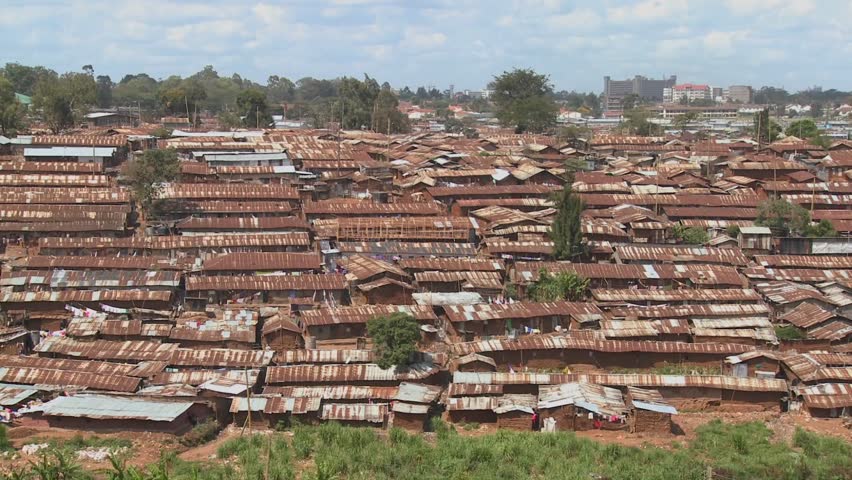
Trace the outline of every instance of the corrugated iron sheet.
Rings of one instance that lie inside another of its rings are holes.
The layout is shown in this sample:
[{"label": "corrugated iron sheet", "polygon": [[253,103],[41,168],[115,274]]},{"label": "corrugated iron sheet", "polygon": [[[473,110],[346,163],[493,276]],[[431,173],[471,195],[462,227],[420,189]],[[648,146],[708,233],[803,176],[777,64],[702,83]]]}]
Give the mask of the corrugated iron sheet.
[{"label": "corrugated iron sheet", "polygon": [[407,370],[399,371],[393,368],[383,369],[374,364],[357,364],[353,365],[339,364],[337,365],[309,365],[287,366],[273,366],[268,368],[266,382],[270,384],[319,383],[331,384],[353,382],[394,382],[422,380],[436,373],[438,369],[432,364],[413,364]]},{"label": "corrugated iron sheet", "polygon": [[314,326],[337,324],[365,323],[372,318],[399,312],[407,313],[420,322],[427,323],[437,323],[437,317],[431,307],[416,305],[366,305],[364,306],[347,306],[312,310],[308,310],[301,313],[301,320],[304,325],[309,327]]},{"label": "corrugated iron sheet", "polygon": [[322,406],[321,419],[325,420],[348,421],[364,421],[372,423],[384,423],[388,413],[388,404],[326,404]]},{"label": "corrugated iron sheet", "polygon": [[0,382],[15,383],[31,385],[43,385],[72,386],[98,390],[121,392],[136,392],[141,382],[140,378],[82,371],[55,370],[41,368],[19,367],[0,367]]},{"label": "corrugated iron sheet", "polygon": [[476,352],[480,353],[506,351],[563,349],[570,350],[584,350],[615,353],[622,352],[720,354],[732,355],[754,349],[750,346],[737,344],[689,343],[662,341],[632,341],[604,340],[555,335],[528,335],[515,340],[503,339],[487,340],[475,342],[452,344],[453,351],[460,355]]},{"label": "corrugated iron sheet", "polygon": [[336,274],[305,274],[301,275],[237,276],[217,276],[187,277],[186,282],[186,291],[271,291],[312,290],[316,291],[333,290],[343,290],[348,286],[344,275]]},{"label": "corrugated iron sheet", "polygon": [[139,398],[129,398],[87,395],[77,395],[68,397],[59,397],[43,405],[43,415],[80,418],[153,421],[162,422],[171,422],[175,420],[192,407],[193,402],[175,402],[155,401]]}]

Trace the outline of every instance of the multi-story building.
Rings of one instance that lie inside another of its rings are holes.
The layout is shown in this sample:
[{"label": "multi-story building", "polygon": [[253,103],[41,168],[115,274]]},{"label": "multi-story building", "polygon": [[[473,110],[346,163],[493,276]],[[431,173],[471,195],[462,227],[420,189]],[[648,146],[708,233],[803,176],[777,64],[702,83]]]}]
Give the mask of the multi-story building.
[{"label": "multi-story building", "polygon": [[751,86],[741,85],[734,85],[727,88],[723,96],[727,101],[731,102],[747,104],[751,103],[753,100],[753,90]]},{"label": "multi-story building", "polygon": [[676,76],[671,76],[667,79],[651,79],[637,75],[633,79],[623,80],[613,80],[608,76],[604,76],[604,109],[608,111],[619,111],[623,109],[623,102],[624,98],[630,95],[636,95],[642,100],[659,102],[663,100],[663,89],[676,85]]},{"label": "multi-story building", "polygon": [[712,100],[712,90],[710,86],[702,84],[692,84],[688,83],[673,86],[669,88],[665,88],[663,94],[663,102],[668,104],[677,103],[682,103],[685,99],[691,102],[698,100]]}]

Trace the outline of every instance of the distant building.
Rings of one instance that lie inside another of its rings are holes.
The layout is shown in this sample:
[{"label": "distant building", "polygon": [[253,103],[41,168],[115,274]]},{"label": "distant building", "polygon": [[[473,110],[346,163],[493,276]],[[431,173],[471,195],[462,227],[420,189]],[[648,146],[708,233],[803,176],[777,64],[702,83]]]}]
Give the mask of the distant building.
[{"label": "distant building", "polygon": [[90,127],[103,127],[126,126],[136,126],[138,123],[138,119],[136,115],[125,112],[93,112],[85,115],[86,124]]},{"label": "distant building", "polygon": [[712,90],[710,86],[703,84],[694,84],[688,83],[673,86],[669,88],[664,88],[663,95],[663,102],[670,104],[683,102],[685,99],[691,102],[699,100],[712,100]]},{"label": "distant building", "polygon": [[741,85],[734,85],[727,88],[722,96],[728,101],[731,102],[747,104],[751,103],[753,100],[753,90],[751,86]]},{"label": "distant building", "polygon": [[649,79],[643,76],[636,75],[633,79],[623,80],[613,80],[608,76],[604,76],[604,108],[608,111],[619,111],[623,109],[623,99],[629,95],[637,95],[640,99],[659,102],[663,100],[663,92],[665,88],[673,87],[676,83],[676,76],[671,76],[667,79]]}]

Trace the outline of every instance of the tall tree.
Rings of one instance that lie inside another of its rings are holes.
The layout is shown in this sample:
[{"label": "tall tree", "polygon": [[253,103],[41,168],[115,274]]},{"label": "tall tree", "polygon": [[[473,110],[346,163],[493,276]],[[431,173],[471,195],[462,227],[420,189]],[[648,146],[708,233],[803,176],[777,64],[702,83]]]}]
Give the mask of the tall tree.
[{"label": "tall tree", "polygon": [[407,133],[410,129],[408,117],[398,110],[399,102],[395,95],[388,89],[382,89],[376,99],[372,116],[373,131],[389,134],[394,133]]},{"label": "tall tree", "polygon": [[560,272],[556,274],[551,274],[546,270],[542,269],[539,273],[539,279],[530,285],[528,292],[530,298],[537,302],[553,302],[562,300],[579,301],[584,299],[590,282],[589,279],[583,278],[575,272]]},{"label": "tall tree", "polygon": [[239,93],[236,100],[238,112],[244,117],[244,125],[248,127],[259,128],[267,128],[272,122],[272,118],[269,112],[265,93],[259,89],[253,88],[249,88]]},{"label": "tall tree", "polygon": [[34,95],[36,86],[41,80],[48,78],[57,78],[58,74],[54,71],[41,66],[34,67],[22,65],[18,63],[6,63],[4,67],[0,70],[0,75],[6,78],[12,83],[14,92],[30,96]]},{"label": "tall tree", "polygon": [[769,227],[776,235],[783,236],[788,236],[791,234],[801,235],[805,232],[810,224],[810,215],[808,211],[799,205],[791,203],[782,199],[774,199],[765,201],[758,206],[755,223],[756,225]]},{"label": "tall tree", "polygon": [[292,101],[295,97],[295,85],[292,81],[285,77],[280,77],[277,75],[268,76],[266,91],[269,102],[274,103],[280,103]]},{"label": "tall tree", "polygon": [[811,139],[820,135],[818,128],[814,121],[810,119],[804,119],[800,120],[796,120],[789,125],[785,131],[786,136],[795,136],[802,139]]},{"label": "tall tree", "polygon": [[174,181],[180,172],[180,163],[176,151],[172,149],[155,149],[145,151],[142,155],[129,162],[126,173],[136,198],[147,212],[166,183]]},{"label": "tall tree", "polygon": [[5,135],[15,135],[19,129],[24,126],[24,120],[26,112],[26,107],[19,102],[16,97],[13,84],[6,78],[0,76],[0,134]]},{"label": "tall tree", "polygon": [[56,132],[71,127],[81,120],[91,106],[97,102],[97,87],[93,77],[86,73],[68,72],[57,78],[47,77],[41,80],[37,86],[33,100],[33,105],[35,109],[40,111],[45,122],[52,131]]},{"label": "tall tree", "polygon": [[775,140],[781,132],[781,128],[775,121],[770,118],[769,109],[765,109],[755,114],[754,119],[754,130],[756,140],[761,144],[768,144]]},{"label": "tall tree", "polygon": [[411,315],[402,312],[398,312],[385,316],[381,316],[370,319],[367,324],[368,333],[371,338],[378,357],[377,363],[380,368],[387,369],[395,366],[404,368],[411,363],[417,350],[417,343],[420,337],[420,329],[418,323]]},{"label": "tall tree", "polygon": [[199,107],[199,103],[203,100],[207,98],[207,93],[200,81],[196,78],[182,80],[178,77],[171,77],[160,84],[159,98],[166,112],[182,116],[187,114],[193,122],[196,122],[195,114]]},{"label": "tall tree", "polygon": [[102,108],[106,108],[112,106],[112,90],[114,86],[110,76],[106,75],[100,75],[96,77],[97,93],[96,91],[97,105]]},{"label": "tall tree", "polygon": [[497,117],[504,126],[514,126],[518,132],[531,132],[538,133],[547,131],[555,125],[558,108],[552,98],[552,86],[547,75],[539,74],[530,69],[516,69],[495,77],[490,86],[494,91],[492,98],[497,108],[496,113]]},{"label": "tall tree", "polygon": [[554,245],[554,255],[557,259],[564,260],[573,259],[584,253],[583,235],[580,217],[584,207],[582,200],[572,190],[573,178],[569,178],[562,191],[557,194],[555,200],[557,212],[552,225],[550,235]]},{"label": "tall tree", "polygon": [[157,81],[146,74],[142,73],[134,75],[125,75],[117,85],[113,88],[112,93],[113,103],[117,105],[137,105],[146,111],[155,111],[160,105],[158,94],[159,85]]}]

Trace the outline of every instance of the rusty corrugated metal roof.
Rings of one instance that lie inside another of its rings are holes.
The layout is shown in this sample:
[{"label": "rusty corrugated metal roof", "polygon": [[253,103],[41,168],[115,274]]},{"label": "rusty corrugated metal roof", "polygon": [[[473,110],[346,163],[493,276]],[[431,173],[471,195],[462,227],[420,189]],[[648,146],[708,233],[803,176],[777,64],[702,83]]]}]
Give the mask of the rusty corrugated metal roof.
[{"label": "rusty corrugated metal roof", "polygon": [[232,290],[245,291],[258,291],[321,290],[342,290],[346,288],[347,283],[344,275],[336,274],[304,274],[300,275],[236,276],[205,276],[187,277],[186,282],[186,291],[228,291]]}]

